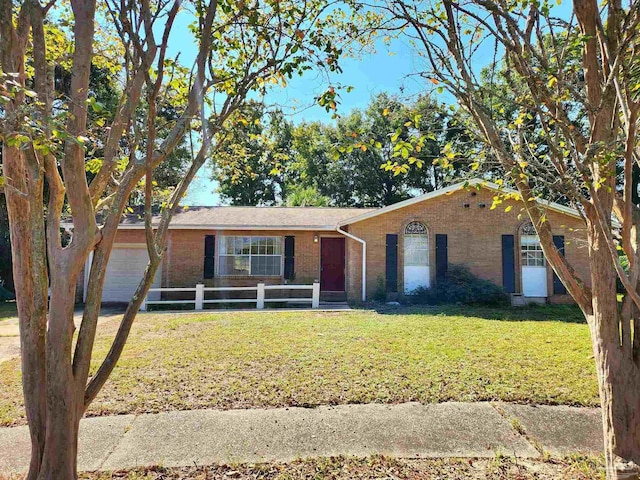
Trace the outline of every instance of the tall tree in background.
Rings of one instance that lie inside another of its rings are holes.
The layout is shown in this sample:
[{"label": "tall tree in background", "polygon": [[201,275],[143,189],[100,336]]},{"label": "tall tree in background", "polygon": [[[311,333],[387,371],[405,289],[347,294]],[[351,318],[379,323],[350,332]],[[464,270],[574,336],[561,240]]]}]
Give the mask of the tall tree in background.
[{"label": "tall tree in background", "polygon": [[312,206],[319,207],[329,207],[331,199],[320,194],[316,187],[306,187],[298,186],[291,189],[290,190],[285,200],[285,205],[289,207],[301,206],[302,207]]},{"label": "tall tree in background", "polygon": [[[297,188],[316,190],[321,197],[328,197],[333,206],[385,206],[441,187],[460,174],[433,164],[447,143],[455,144],[457,151],[467,151],[471,143],[457,114],[426,97],[406,106],[396,97],[384,93],[376,96],[365,111],[356,110],[338,119],[336,126],[314,122],[295,125],[279,111],[266,113],[263,106],[255,104],[239,118],[235,129],[227,134],[224,144],[214,159],[213,179],[218,182],[221,198],[236,205],[277,205],[285,203],[290,190]],[[398,140],[408,140],[415,135],[416,124],[426,139],[416,156],[427,167],[406,169],[400,176],[391,168],[381,168],[381,164],[395,165]],[[464,166],[464,162],[455,161],[456,170]]]},{"label": "tall tree in background", "polygon": [[[425,2],[390,0],[366,4],[366,18],[372,19],[371,8],[378,12],[380,20],[408,36],[425,63],[424,76],[449,91],[463,107],[504,171],[507,182],[517,187],[526,213],[535,226],[546,258],[583,311],[590,329],[600,392],[608,479],[639,478],[640,449],[640,207],[634,203],[634,169],[640,160],[638,129],[640,110],[640,2],[575,0],[569,14],[544,2],[488,0],[455,2],[448,0]],[[583,216],[591,269],[591,279],[581,278],[554,246],[551,225],[542,207],[533,200],[545,190],[569,200]],[[512,91],[513,115],[506,123],[504,114],[487,97],[493,94],[481,77],[479,68],[497,58],[492,65],[504,64],[504,80]],[[624,286],[624,301],[618,305],[616,280]],[[619,261],[619,250],[630,260],[626,271]]]},{"label": "tall tree in background", "polygon": [[[367,109],[363,112],[357,110],[338,120],[336,129],[327,132],[331,143],[336,146],[333,156],[334,164],[329,164],[328,174],[340,187],[335,189],[334,195],[340,199],[339,203],[349,206],[363,206],[372,207],[389,205],[443,187],[458,175],[462,163],[454,162],[455,169],[443,169],[434,162],[448,143],[456,143],[458,150],[465,151],[469,147],[458,142],[463,139],[458,133],[457,116],[444,106],[427,97],[420,97],[413,103],[405,105],[397,97],[382,93],[372,99]],[[405,168],[400,171],[392,168],[410,157],[425,168]],[[424,142],[414,150],[410,141],[420,131]]]},{"label": "tall tree in background", "polygon": [[291,176],[298,177],[298,169],[293,169],[294,155],[292,151],[293,127],[284,117],[281,111],[267,112],[263,103],[253,101],[248,103],[237,112],[229,123],[230,127],[219,135],[218,147],[212,161],[213,172],[211,177],[219,182],[219,192],[224,200],[228,200],[235,205],[276,205],[281,203],[286,196],[288,187],[294,183]]},{"label": "tall tree in background", "polygon": [[[213,147],[212,141],[251,91],[265,92],[266,87],[318,65],[338,70],[335,32],[321,14],[332,5],[317,1],[271,0],[259,3],[214,0],[133,2],[109,0],[96,7],[95,0],[71,0],[69,9],[55,10],[55,2],[0,0],[0,101],[3,111],[0,121],[3,168],[2,184],[8,210],[20,331],[23,393],[31,440],[31,459],[28,479],[77,479],[77,448],[79,421],[108,378],[121,354],[137,312],[154,277],[165,250],[168,226],[189,184]],[[93,375],[89,375],[106,267],[121,217],[131,194],[143,178],[145,231],[149,263],[140,284],[126,310],[110,350]],[[101,33],[111,28],[116,43],[117,73],[121,82],[115,115],[90,128],[88,112],[101,110],[90,87],[91,70],[102,53]],[[152,223],[153,176],[188,134],[195,136],[197,147],[186,172],[173,189],[157,223]],[[168,51],[175,20],[188,7],[196,46],[195,63],[185,76]],[[67,92],[59,95],[51,76],[58,65],[46,54],[58,38],[49,25],[68,30],[74,52],[64,60],[70,83]],[[94,257],[87,281],[86,300],[80,330],[74,335],[74,294],[79,277],[91,252]],[[69,243],[63,246],[60,227],[65,204],[71,215],[74,230]],[[160,115],[169,106],[175,109],[175,115]],[[104,213],[101,226],[96,223],[97,211]],[[45,209],[45,189],[49,194]],[[93,172],[88,181],[87,168]]]}]

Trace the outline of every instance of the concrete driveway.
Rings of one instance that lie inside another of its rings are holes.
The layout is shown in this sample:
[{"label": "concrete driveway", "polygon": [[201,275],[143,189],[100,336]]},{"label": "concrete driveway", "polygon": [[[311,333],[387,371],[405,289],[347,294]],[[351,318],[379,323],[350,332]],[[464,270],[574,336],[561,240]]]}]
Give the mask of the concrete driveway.
[{"label": "concrete driveway", "polygon": [[[20,355],[19,327],[18,322],[18,317],[0,320],[0,363],[16,357]],[[119,317],[123,314],[124,308],[109,307],[107,308],[102,308],[98,323],[100,324],[113,319]],[[83,311],[81,307],[75,311],[74,320],[76,327],[80,327]]]}]

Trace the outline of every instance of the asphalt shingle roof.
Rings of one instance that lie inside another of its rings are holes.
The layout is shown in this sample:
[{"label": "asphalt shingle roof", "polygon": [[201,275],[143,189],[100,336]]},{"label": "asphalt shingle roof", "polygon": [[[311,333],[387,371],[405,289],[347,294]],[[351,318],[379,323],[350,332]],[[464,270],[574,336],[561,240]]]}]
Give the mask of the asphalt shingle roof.
[{"label": "asphalt shingle roof", "polygon": [[[377,210],[376,208],[346,208],[324,207],[250,207],[228,206],[216,206],[212,207],[192,207],[178,210],[171,222],[172,228],[204,226],[202,227],[228,228],[239,227],[280,229],[285,228],[309,228],[332,227],[349,219]],[[123,220],[122,225],[143,225],[143,218],[137,215],[131,215]]]}]

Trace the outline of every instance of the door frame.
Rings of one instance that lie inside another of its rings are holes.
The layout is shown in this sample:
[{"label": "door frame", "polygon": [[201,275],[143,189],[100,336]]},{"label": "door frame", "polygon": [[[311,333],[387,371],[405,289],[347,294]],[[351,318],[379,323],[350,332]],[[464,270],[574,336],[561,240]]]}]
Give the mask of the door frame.
[{"label": "door frame", "polygon": [[[549,294],[548,275],[547,263],[545,260],[545,266],[540,266],[534,267],[521,265],[520,269],[521,271],[521,283],[522,289],[521,287],[523,297],[528,298],[548,298]],[[545,295],[541,296],[525,296],[525,277],[524,273],[526,268],[537,269],[544,271],[544,283]]]},{"label": "door frame", "polygon": [[[519,278],[520,280],[520,292],[524,298],[549,298],[549,264],[543,252],[543,265],[530,266],[524,265],[523,256],[523,237],[536,237],[539,246],[541,241],[537,235],[524,234],[520,233],[518,237],[518,264],[520,272]],[[543,281],[545,295],[541,296],[525,296],[525,269],[529,268],[534,269],[544,272],[544,283]],[[540,250],[542,251],[541,245]]]},{"label": "door frame", "polygon": [[321,292],[340,293],[346,293],[347,287],[347,283],[346,279],[347,275],[347,264],[346,260],[347,252],[347,248],[346,237],[340,235],[336,235],[326,234],[319,236],[319,252],[318,259],[319,257],[318,270],[319,276],[318,276],[320,285],[322,285],[322,243],[323,239],[341,239],[344,245],[343,268],[343,290],[322,290],[321,286]]}]

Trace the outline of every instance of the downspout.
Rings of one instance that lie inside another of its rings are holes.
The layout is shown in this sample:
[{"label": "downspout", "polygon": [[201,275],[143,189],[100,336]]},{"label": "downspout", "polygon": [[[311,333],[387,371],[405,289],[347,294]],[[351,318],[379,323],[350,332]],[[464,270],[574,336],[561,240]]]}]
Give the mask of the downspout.
[{"label": "downspout", "polygon": [[347,237],[352,239],[362,244],[362,301],[365,302],[366,300],[366,241],[360,238],[341,229],[340,225],[336,225],[336,231]]}]

